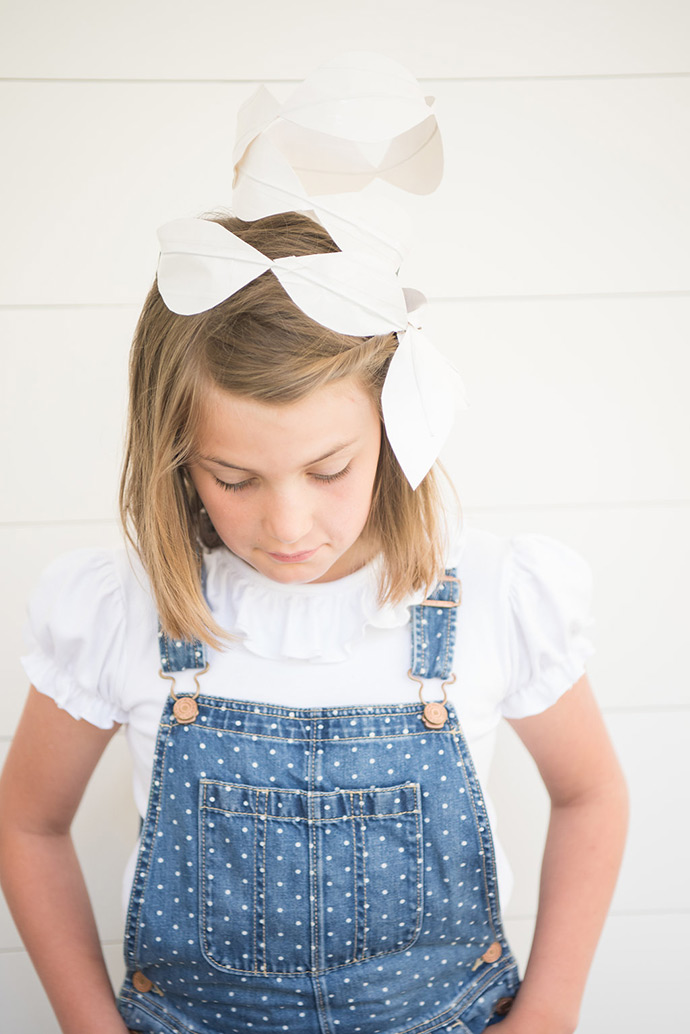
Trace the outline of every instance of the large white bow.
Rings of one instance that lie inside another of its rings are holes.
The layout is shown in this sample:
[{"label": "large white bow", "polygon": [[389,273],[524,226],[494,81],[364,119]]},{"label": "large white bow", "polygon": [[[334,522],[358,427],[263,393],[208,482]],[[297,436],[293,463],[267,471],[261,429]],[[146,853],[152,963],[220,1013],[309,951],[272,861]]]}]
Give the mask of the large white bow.
[{"label": "large white bow", "polygon": [[394,272],[370,255],[340,252],[270,259],[216,222],[200,219],[182,219],[165,224],[158,232],[161,249],[158,271],[158,289],[168,309],[185,316],[213,308],[270,269],[296,305],[315,321],[337,332],[358,337],[397,332],[399,343],[388,370],[382,394],[382,406],[386,434],[401,467],[414,490],[435,462],[451,428],[456,408],[463,397],[461,382],[455,369],[410,320],[409,308],[416,311],[421,297],[417,292],[405,292]]},{"label": "large white bow", "polygon": [[262,85],[240,109],[234,155],[236,174],[241,174],[244,156],[250,144],[260,134],[271,139],[297,173],[308,196],[358,191],[377,176],[404,190],[422,194],[431,193],[440,183],[443,165],[443,153],[437,122],[432,110],[433,98],[425,97],[416,79],[400,63],[371,52],[350,52],[335,57],[308,75],[282,105]]},{"label": "large white bow", "polygon": [[233,212],[247,221],[292,210],[313,212],[341,249],[369,250],[397,269],[408,250],[410,233],[408,213],[391,196],[390,186],[418,194],[431,193],[439,183],[443,166],[443,151],[432,99],[424,96],[418,82],[403,66],[381,55],[361,51],[339,55],[307,76],[282,105],[263,85],[240,108],[234,155]]},{"label": "large white bow", "polygon": [[367,253],[339,252],[286,257],[272,260],[217,223],[201,219],[180,219],[164,225],[158,232],[161,249],[158,271],[158,287],[167,307],[179,314],[188,315],[212,308],[270,269],[297,306],[315,321],[346,335],[367,336],[405,329],[407,322],[407,312],[404,292],[395,274]]}]

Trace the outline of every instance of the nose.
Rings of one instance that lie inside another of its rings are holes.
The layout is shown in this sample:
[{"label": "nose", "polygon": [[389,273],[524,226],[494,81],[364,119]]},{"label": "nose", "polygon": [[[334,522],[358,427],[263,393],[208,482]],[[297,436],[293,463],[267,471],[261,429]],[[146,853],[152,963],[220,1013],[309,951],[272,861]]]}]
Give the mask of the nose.
[{"label": "nose", "polygon": [[264,518],[264,525],[271,538],[285,546],[302,545],[310,545],[307,540],[313,525],[311,510],[306,501],[299,492],[282,492],[274,494],[268,502]]}]

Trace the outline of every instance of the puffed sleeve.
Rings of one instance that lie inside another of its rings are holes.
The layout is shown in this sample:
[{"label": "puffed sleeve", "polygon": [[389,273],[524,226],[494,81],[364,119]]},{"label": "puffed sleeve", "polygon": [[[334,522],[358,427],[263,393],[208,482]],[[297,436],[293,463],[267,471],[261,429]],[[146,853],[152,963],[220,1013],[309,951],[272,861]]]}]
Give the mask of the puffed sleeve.
[{"label": "puffed sleeve", "polygon": [[21,659],[25,671],[33,685],[42,693],[52,697],[58,705],[76,719],[83,719],[102,729],[111,728],[114,722],[124,722],[127,717],[118,700],[125,664],[125,615],[122,591],[111,551],[84,549],[61,556],[45,570],[30,601],[25,635],[28,651]]},{"label": "puffed sleeve", "polygon": [[591,573],[588,565],[579,554],[557,541],[544,536],[524,535],[513,538],[506,570],[507,641],[509,654],[509,686],[501,705],[502,714],[509,718],[520,718],[542,712],[550,706],[583,675],[587,658],[594,650],[587,633],[591,625]]}]

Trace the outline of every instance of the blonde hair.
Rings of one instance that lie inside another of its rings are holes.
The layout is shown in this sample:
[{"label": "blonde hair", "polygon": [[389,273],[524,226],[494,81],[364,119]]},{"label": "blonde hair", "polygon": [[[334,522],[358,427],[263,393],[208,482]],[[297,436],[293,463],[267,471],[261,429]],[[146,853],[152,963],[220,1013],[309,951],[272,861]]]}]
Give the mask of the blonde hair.
[{"label": "blonde hair", "polygon": [[[174,638],[201,639],[215,646],[231,637],[216,624],[203,598],[200,583],[200,550],[223,545],[201,504],[185,465],[193,461],[204,396],[210,383],[223,390],[274,405],[293,403],[323,386],[346,377],[355,377],[379,408],[385,374],[398,342],[394,334],[365,338],[346,337],[314,322],[293,303],[269,270],[215,308],[192,316],[175,315],[164,305],[155,283],[148,295],[135,332],[130,361],[130,403],[128,429],[120,492],[120,512],[126,535],[136,549],[149,576],[163,629]],[[413,493],[403,474],[384,433],[370,512],[363,534],[373,554],[381,553],[380,602],[396,603],[419,589],[430,589],[443,569],[440,499],[433,470]],[[248,223],[221,213],[210,217],[271,258],[338,251],[328,232],[307,216],[288,212]]]}]

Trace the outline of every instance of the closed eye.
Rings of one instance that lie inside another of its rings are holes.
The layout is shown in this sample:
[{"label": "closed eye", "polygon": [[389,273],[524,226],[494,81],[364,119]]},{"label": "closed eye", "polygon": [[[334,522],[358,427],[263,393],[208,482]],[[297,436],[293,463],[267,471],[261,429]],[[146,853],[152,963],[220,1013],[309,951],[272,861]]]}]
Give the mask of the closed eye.
[{"label": "closed eye", "polygon": [[312,477],[318,481],[326,483],[334,482],[335,481],[346,476],[350,469],[350,462],[343,469],[335,473],[326,475],[324,474],[312,474]]},{"label": "closed eye", "polygon": [[229,483],[225,482],[213,475],[213,479],[218,486],[227,491],[234,492],[239,492],[246,488],[251,484],[253,479],[249,479],[236,483]]},{"label": "closed eye", "polygon": [[[246,479],[242,481],[234,483],[229,483],[222,480],[216,476],[212,475],[216,484],[224,490],[231,492],[239,492],[249,487],[255,479],[252,478]],[[338,480],[346,476],[350,469],[350,462],[343,469],[332,474],[318,474],[314,473],[310,475],[316,481],[327,484]]]}]

